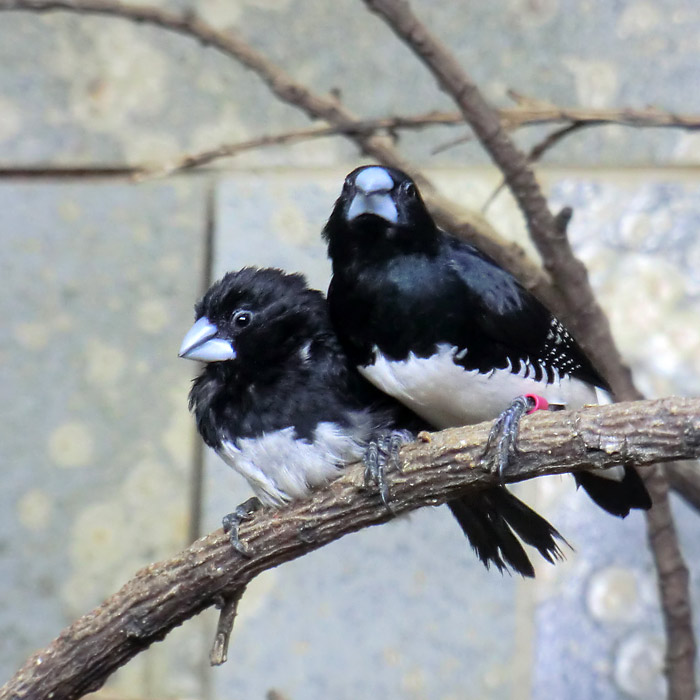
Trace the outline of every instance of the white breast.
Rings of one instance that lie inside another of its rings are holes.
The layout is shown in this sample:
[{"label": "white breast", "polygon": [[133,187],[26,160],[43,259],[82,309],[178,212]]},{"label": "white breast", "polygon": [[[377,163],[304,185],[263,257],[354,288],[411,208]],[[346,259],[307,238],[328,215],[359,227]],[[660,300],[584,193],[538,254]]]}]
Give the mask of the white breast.
[{"label": "white breast", "polygon": [[375,348],[376,361],[371,365],[360,368],[360,372],[380,389],[398,399],[437,428],[446,428],[495,419],[517,396],[532,393],[542,396],[552,403],[574,408],[588,404],[609,403],[610,397],[604,390],[568,376],[562,377],[555,373],[554,382],[535,381],[535,366],[521,362],[521,367],[500,369],[485,373],[466,369],[454,362],[457,348],[441,343],[436,354],[428,358],[420,358],[411,353],[405,361],[390,361]]},{"label": "white breast", "polygon": [[[375,364],[359,368],[360,372],[377,387],[396,398],[439,429],[477,423],[497,418],[512,402],[516,397],[531,393],[544,397],[551,403],[578,409],[584,405],[612,403],[612,398],[607,391],[568,376],[561,377],[556,373],[552,382],[534,380],[535,366],[523,363],[519,368],[496,369],[488,373],[481,373],[476,370],[467,370],[454,362],[457,347],[441,344],[436,354],[428,358],[420,358],[411,353],[405,361],[388,360],[375,346]],[[624,468],[620,466],[604,470],[594,470],[599,476],[618,481],[624,477]]]},{"label": "white breast", "polygon": [[279,506],[307,495],[312,488],[325,484],[335,478],[346,463],[360,459],[365,449],[364,441],[369,433],[367,417],[363,428],[361,415],[356,426],[351,429],[345,429],[335,424],[327,422],[319,423],[314,432],[312,441],[296,439],[293,426],[267,433],[258,438],[244,438],[233,441],[224,441],[217,452],[225,461],[247,479],[256,495],[265,505]]}]

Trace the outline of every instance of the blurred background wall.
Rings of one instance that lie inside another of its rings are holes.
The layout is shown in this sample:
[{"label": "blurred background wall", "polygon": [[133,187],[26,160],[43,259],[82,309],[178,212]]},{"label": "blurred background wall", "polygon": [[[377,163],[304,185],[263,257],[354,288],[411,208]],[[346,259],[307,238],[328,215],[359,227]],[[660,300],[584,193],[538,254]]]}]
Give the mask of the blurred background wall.
[{"label": "blurred background wall", "polygon": [[[195,365],[176,356],[197,297],[220,273],[247,265],[272,265],[305,272],[314,286],[326,289],[329,268],[319,234],[346,173],[365,160],[341,137],[257,151],[196,171],[135,183],[108,170],[143,164],[166,165],[181,155],[309,124],[299,112],[276,101],[260,81],[228,58],[185,37],[111,18],[0,12],[0,387],[0,462],[4,479],[0,499],[0,669],[3,681],[35,650],[121,585],[142,565],[168,556],[219,525],[221,516],[249,495],[246,485],[223,464],[203,453],[185,404]],[[99,697],[254,700],[274,689],[290,700],[377,698],[662,698],[663,636],[643,518],[635,513],[622,523],[595,508],[567,477],[522,484],[518,493],[552,520],[573,546],[563,564],[540,566],[534,583],[482,570],[446,509],[426,509],[405,520],[354,535],[255,579],[243,599],[226,666],[210,670],[207,659],[216,619],[212,612],[189,622],[121,670]],[[574,206],[571,240],[586,264],[639,386],[651,396],[700,393],[700,134],[607,127],[584,130],[551,150],[538,170],[553,209]],[[700,6],[691,0],[621,0],[615,4],[556,0],[467,3],[414,1],[415,10],[451,48],[494,103],[506,107],[508,89],[562,106],[660,108],[700,115]],[[453,108],[422,66],[360,2],[309,0],[203,0],[190,6],[219,29],[232,27],[316,92],[338,90],[345,105],[365,118]],[[501,180],[473,142],[433,154],[435,148],[467,130],[442,128],[403,134],[398,145],[456,201],[479,210]],[[676,498],[673,502],[692,579],[695,608],[700,611],[698,516]],[[529,248],[522,220],[505,192],[486,211],[498,231]],[[524,148],[543,136],[533,127],[517,135]],[[187,1],[153,2],[173,10],[188,8]]]}]

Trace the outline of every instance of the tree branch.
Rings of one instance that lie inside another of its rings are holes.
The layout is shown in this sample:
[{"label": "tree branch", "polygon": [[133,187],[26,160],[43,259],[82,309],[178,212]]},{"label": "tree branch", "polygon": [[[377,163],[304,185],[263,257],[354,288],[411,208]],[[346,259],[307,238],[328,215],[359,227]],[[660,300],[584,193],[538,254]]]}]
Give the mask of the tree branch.
[{"label": "tree branch", "polygon": [[[458,112],[431,111],[411,116],[401,115],[358,120],[351,126],[317,126],[265,135],[242,141],[224,144],[202,151],[177,156],[166,162],[154,164],[130,165],[123,164],[106,167],[83,165],[68,165],[56,168],[0,167],[0,177],[9,177],[59,174],[74,177],[88,176],[119,177],[131,176],[138,180],[154,177],[162,177],[204,166],[222,159],[234,157],[242,153],[273,146],[288,145],[323,138],[361,134],[368,135],[386,134],[396,138],[399,131],[416,131],[436,126],[459,126],[465,124],[464,116]],[[553,124],[563,125],[530,151],[528,158],[532,163],[557,143],[564,136],[583,127],[614,125],[642,128],[673,128],[693,131],[700,129],[700,115],[682,115],[654,108],[637,110],[628,108],[612,109],[563,108],[538,102],[528,107],[506,108],[497,111],[505,128],[510,131],[534,125]],[[468,135],[446,143],[435,149],[434,154],[471,139]],[[0,10],[12,9],[0,4]]]},{"label": "tree branch", "polygon": [[[532,237],[561,296],[552,289],[548,278],[527,259],[520,247],[504,242],[484,220],[460,210],[438,195],[431,183],[396,151],[386,137],[348,131],[348,136],[367,154],[388,165],[403,169],[417,181],[438,222],[475,243],[513,273],[567,323],[611,383],[618,398],[632,398],[638,395],[611,336],[607,320],[592,294],[585,269],[573,255],[564,228],[557,226],[523,154],[511,142],[495,111],[486,103],[477,88],[444,46],[425,29],[412,14],[407,3],[400,0],[364,0],[369,7],[382,15],[428,66],[443,87],[452,95],[477,136],[501,169],[525,216]],[[333,126],[348,130],[361,121],[332,98],[319,96],[292,80],[280,69],[234,34],[218,32],[192,14],[174,14],[161,9],[129,5],[107,0],[0,0],[0,11],[18,9],[39,11],[58,10],[111,15],[151,24],[187,35],[228,55],[256,73],[280,100],[302,109],[311,119],[323,119]],[[678,546],[667,500],[667,483],[658,469],[648,482],[657,506],[649,513],[649,538],[660,573],[662,601],[669,643],[668,660],[671,697],[691,698],[694,685],[694,642],[690,620],[686,570]],[[520,98],[521,108],[542,108],[542,104]],[[661,547],[659,533],[666,535]]]},{"label": "tree branch", "polygon": [[[654,107],[639,109],[624,108],[608,109],[578,108],[562,108],[549,103],[518,95],[510,90],[510,94],[521,105],[516,108],[498,110],[504,128],[511,131],[524,127],[549,124],[558,124],[563,127],[574,126],[578,128],[586,126],[609,126],[613,125],[642,128],[674,128],[695,131],[700,129],[700,120],[694,115],[686,115],[674,113]],[[433,152],[438,153],[471,140],[469,135],[444,143]],[[444,124],[459,123],[445,120]],[[441,113],[446,118],[452,113]]]},{"label": "tree branch", "polygon": [[[456,126],[465,124],[464,117],[460,112],[432,112],[411,116],[390,116],[382,118],[359,120],[350,127],[338,126],[319,126],[267,135],[236,143],[224,144],[204,151],[179,156],[169,163],[154,165],[133,166],[132,174],[138,177],[161,177],[203,166],[224,158],[230,158],[244,152],[272,146],[287,145],[322,138],[360,134],[370,135],[384,132],[393,136],[400,131],[415,131],[435,126]],[[656,109],[634,110],[629,109],[607,110],[560,108],[553,106],[547,106],[498,110],[498,114],[506,129],[513,130],[527,126],[547,124],[563,124],[531,149],[527,157],[530,162],[535,162],[568,135],[585,127],[611,125],[651,128],[678,128],[691,131],[700,129],[700,115],[680,115]],[[465,139],[451,141],[450,146],[462,143]]]},{"label": "tree branch", "polygon": [[[575,122],[558,128],[551,132],[542,140],[534,145],[530,150],[526,156],[528,163],[533,164],[539,160],[547,151],[556,145],[567,136],[582,129],[593,125],[593,123],[579,122]],[[482,207],[482,213],[485,213],[489,207],[507,184],[505,178],[489,197]],[[557,229],[562,230],[556,221],[555,216],[555,223],[557,223]],[[563,230],[566,231],[566,225]],[[573,212],[569,216],[569,220]],[[568,219],[566,224],[568,227]]]},{"label": "tree branch", "polygon": [[388,25],[422,61],[431,72],[442,89],[450,95],[462,113],[486,151],[503,173],[513,194],[521,209],[534,239],[556,235],[554,220],[524,154],[519,151],[508,137],[496,111],[486,102],[478,88],[444,44],[427,29],[414,14],[406,0],[363,0],[369,9],[382,17]]},{"label": "tree branch", "polygon": [[[566,319],[576,337],[610,383],[617,400],[642,398],[632,381],[630,370],[624,363],[612,336],[608,320],[593,293],[585,266],[575,257],[566,234],[566,223],[557,222],[548,207],[526,158],[509,138],[496,113],[485,100],[476,86],[444,44],[431,34],[412,12],[407,0],[364,0],[365,4],[384,19],[391,28],[427,66],[443,89],[452,97],[486,150],[501,170],[526,219],[530,235],[542,258],[544,266],[563,298]],[[695,692],[695,644],[688,584],[689,576],[682,556],[668,499],[668,483],[661,469],[656,466],[645,480],[655,505],[647,514],[648,538],[658,573],[658,582],[667,640],[666,659],[669,697],[675,700],[693,700]]]},{"label": "tree branch", "polygon": [[426,65],[442,88],[452,97],[484,148],[500,169],[524,216],[532,239],[560,296],[556,306],[547,305],[566,322],[570,329],[603,372],[617,394],[623,384],[621,374],[629,373],[612,339],[608,321],[591,290],[585,267],[573,254],[566,236],[562,236],[525,156],[510,139],[496,112],[486,101],[478,88],[451,53],[415,16],[406,0],[363,0],[370,10],[380,15],[388,25]]},{"label": "tree branch", "polygon": [[700,511],[700,471],[698,464],[692,463],[679,462],[665,465],[665,473],[670,485],[676,493],[686,501],[686,503],[697,511]]},{"label": "tree branch", "polygon": [[[248,559],[233,551],[221,530],[204,537],[172,559],[147,566],[103,604],[68,627],[48,647],[36,653],[0,691],[0,700],[36,699],[73,700],[100,687],[112,672],[174,628],[214,603],[238,598],[249,581],[262,571],[298,557],[359,529],[389,521],[392,517],[373,490],[364,490],[362,464],[349,467],[338,480],[306,501],[295,503],[282,510],[263,510],[241,528],[241,539],[254,555]],[[668,460],[695,458],[700,455],[700,399],[667,399],[587,408],[573,412],[540,412],[522,419],[518,453],[507,482],[593,467],[604,468],[620,463],[642,465]],[[491,424],[485,424],[418,436],[422,439],[401,449],[403,471],[389,475],[393,510],[397,515],[425,505],[438,505],[466,491],[499,484],[498,476],[480,461]]]},{"label": "tree branch", "polygon": [[278,66],[248,44],[236,32],[220,32],[197,17],[193,12],[175,13],[162,8],[128,4],[113,0],[0,0],[0,11],[32,11],[37,12],[64,11],[82,14],[96,14],[115,17],[152,25],[187,36],[228,56],[256,74],[278,99],[301,110],[312,120],[321,119],[340,129],[366,154],[384,164],[405,171],[417,182],[427,204],[440,224],[475,244],[490,255],[519,278],[524,285],[557,312],[561,312],[562,308],[546,274],[531,261],[519,245],[502,238],[481,214],[459,207],[439,193],[430,180],[415,166],[404,158],[392,145],[388,137],[352,131],[362,121],[344,107],[334,97],[317,95],[305,86],[295,81]]}]

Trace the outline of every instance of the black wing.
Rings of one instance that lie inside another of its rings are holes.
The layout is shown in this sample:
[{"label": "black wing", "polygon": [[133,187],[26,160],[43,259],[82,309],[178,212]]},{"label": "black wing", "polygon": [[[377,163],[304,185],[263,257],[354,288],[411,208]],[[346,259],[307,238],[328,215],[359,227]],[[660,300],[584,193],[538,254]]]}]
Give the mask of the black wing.
[{"label": "black wing", "polygon": [[529,292],[508,272],[476,248],[445,233],[441,253],[447,261],[446,265],[461,287],[466,312],[472,317],[473,324],[469,339],[465,338],[464,346],[469,350],[463,362],[483,371],[489,364],[493,367],[519,366],[520,361],[530,361],[540,373],[557,371],[562,375],[569,375],[605,389],[607,384],[566,329],[536,297]]}]

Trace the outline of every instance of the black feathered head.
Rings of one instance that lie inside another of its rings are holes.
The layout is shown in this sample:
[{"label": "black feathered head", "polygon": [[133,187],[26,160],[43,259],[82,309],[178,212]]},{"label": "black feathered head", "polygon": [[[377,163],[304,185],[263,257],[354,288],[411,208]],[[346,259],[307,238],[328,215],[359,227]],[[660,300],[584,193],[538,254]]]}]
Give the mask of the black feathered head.
[{"label": "black feathered head", "polygon": [[235,272],[228,273],[220,280],[214,283],[195,307],[196,321],[183,340],[179,353],[181,357],[212,363],[230,363],[235,366],[256,370],[268,364],[279,363],[287,356],[304,351],[304,346],[318,336],[331,333],[325,298],[322,293],[308,288],[304,277],[299,274],[287,274],[277,269],[262,269],[247,267]]},{"label": "black feathered head", "polygon": [[323,233],[328,245],[330,257],[335,261],[354,254],[360,253],[367,257],[391,255],[400,252],[431,249],[436,235],[437,228],[425,205],[415,184],[409,176],[398,169],[373,165],[358,167],[346,177],[343,188]]}]

